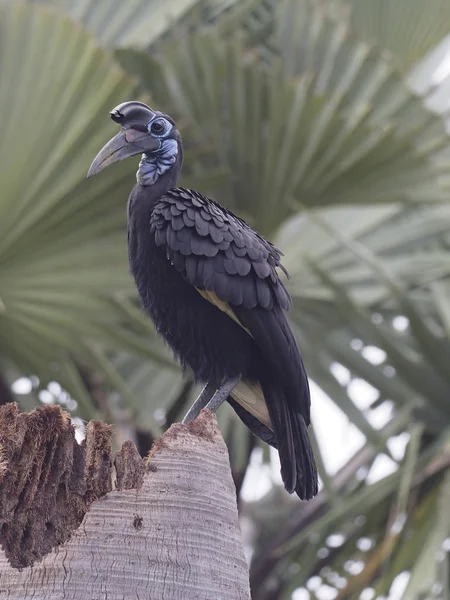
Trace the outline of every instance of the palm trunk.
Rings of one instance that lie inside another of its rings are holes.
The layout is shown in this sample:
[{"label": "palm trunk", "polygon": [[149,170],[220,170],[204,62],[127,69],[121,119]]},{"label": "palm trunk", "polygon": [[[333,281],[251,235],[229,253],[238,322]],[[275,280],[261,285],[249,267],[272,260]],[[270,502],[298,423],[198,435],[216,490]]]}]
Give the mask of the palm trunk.
[{"label": "palm trunk", "polygon": [[[234,488],[229,467],[227,451],[213,415],[204,410],[199,418],[187,426],[176,424],[154,445],[149,459],[142,460],[133,444],[127,442],[115,457],[113,470],[110,446],[111,430],[101,422],[88,425],[86,442],[81,448],[76,445],[68,417],[55,407],[47,407],[22,415],[13,404],[0,409],[0,440],[2,444],[3,470],[0,465],[0,539],[4,551],[0,557],[0,593],[11,600],[31,597],[35,600],[151,600],[246,600],[250,598],[247,566],[240,537]],[[115,490],[111,491],[111,472],[116,478]]]}]

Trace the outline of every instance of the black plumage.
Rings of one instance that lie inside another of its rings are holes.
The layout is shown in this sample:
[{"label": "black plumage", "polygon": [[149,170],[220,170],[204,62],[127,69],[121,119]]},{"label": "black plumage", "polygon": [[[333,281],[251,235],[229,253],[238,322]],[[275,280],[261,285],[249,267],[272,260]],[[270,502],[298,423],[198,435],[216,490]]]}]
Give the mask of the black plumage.
[{"label": "black plumage", "polygon": [[[284,270],[280,262],[280,252],[271,244],[230,211],[195,191],[175,186],[182,161],[181,140],[172,120],[162,113],[144,112],[141,103],[123,103],[111,114],[122,126],[122,132],[116,136],[113,149],[105,147],[94,161],[90,171],[98,172],[113,153],[116,160],[139,152],[143,153],[137,183],[130,195],[128,206],[128,235],[130,267],[145,308],[152,318],[157,330],[170,346],[183,367],[191,369],[197,380],[210,384],[208,389],[217,389],[231,381],[226,397],[242,420],[256,435],[279,450],[283,482],[289,492],[296,491],[300,498],[309,499],[317,493],[317,473],[307,430],[310,420],[310,396],[308,382],[302,359],[285,314],[292,302],[277,270]],[[168,131],[163,137],[152,134],[158,120]],[[204,399],[196,401],[203,406],[212,398],[205,389]],[[164,154],[164,163],[157,157]]]}]

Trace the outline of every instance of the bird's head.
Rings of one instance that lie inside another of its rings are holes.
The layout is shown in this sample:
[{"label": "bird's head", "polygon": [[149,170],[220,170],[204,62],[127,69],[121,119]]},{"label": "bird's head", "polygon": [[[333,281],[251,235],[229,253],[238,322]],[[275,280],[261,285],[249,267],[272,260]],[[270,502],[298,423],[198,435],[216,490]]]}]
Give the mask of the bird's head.
[{"label": "bird's head", "polygon": [[161,175],[177,166],[177,173],[181,167],[182,157],[182,151],[180,135],[172,117],[158,111],[154,111],[144,103],[135,101],[121,103],[110,112],[112,120],[121,126],[120,132],[109,141],[99,152],[90,167],[87,177],[91,177],[110,165],[124,159],[139,154],[143,154],[136,177],[141,185],[153,185]]}]

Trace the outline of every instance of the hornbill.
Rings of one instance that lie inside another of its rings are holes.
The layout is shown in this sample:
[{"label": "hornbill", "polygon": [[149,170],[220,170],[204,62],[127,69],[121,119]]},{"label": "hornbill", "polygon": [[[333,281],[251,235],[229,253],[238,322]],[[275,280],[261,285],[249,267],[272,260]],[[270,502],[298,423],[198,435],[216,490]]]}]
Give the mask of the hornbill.
[{"label": "hornbill", "polygon": [[130,267],[145,309],[183,367],[190,367],[196,379],[206,385],[182,422],[193,420],[204,406],[215,412],[224,401],[228,401],[246,426],[258,437],[279,451],[282,479],[288,492],[296,492],[301,499],[311,499],[318,491],[317,471],[307,429],[310,422],[310,394],[307,376],[299,350],[285,314],[290,307],[291,299],[276,269],[281,269],[287,274],[280,261],[281,252],[230,211],[196,191],[176,186],[183,159],[183,150],[179,132],[172,118],[137,101],[123,102],[111,111],[111,118],[121,126],[120,132],[102,148],[89,169],[88,177],[125,158],[141,154],[136,184],[128,199],[128,247]]}]

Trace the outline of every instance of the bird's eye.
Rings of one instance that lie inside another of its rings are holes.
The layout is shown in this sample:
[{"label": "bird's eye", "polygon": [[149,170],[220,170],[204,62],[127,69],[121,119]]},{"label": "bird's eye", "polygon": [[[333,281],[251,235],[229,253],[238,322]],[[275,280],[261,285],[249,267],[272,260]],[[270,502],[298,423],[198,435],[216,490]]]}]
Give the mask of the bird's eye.
[{"label": "bird's eye", "polygon": [[168,130],[168,122],[163,119],[157,119],[151,123],[150,130],[151,133],[158,136],[164,135]]}]

